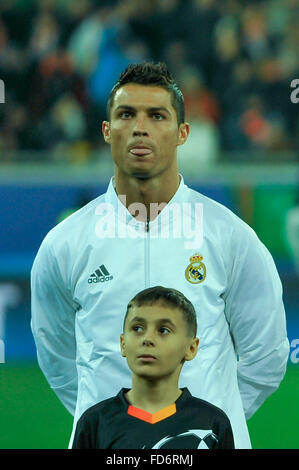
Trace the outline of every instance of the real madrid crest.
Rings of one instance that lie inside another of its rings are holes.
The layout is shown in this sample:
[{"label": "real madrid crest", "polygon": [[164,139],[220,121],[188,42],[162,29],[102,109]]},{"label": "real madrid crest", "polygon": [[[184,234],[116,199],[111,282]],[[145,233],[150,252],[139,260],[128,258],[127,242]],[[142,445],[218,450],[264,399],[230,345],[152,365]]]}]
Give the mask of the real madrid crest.
[{"label": "real madrid crest", "polygon": [[204,281],[204,280],[206,276],[206,267],[204,263],[202,262],[203,258],[203,256],[197,253],[194,254],[194,255],[190,257],[190,262],[191,262],[188,266],[185,271],[185,276],[188,282],[192,283],[193,284],[198,284]]}]

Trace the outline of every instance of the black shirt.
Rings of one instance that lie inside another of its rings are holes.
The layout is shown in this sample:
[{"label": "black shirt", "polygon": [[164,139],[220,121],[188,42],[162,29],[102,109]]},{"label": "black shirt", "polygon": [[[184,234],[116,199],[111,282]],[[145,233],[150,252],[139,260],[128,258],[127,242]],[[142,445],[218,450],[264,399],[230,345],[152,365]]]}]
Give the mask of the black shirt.
[{"label": "black shirt", "polygon": [[124,396],[129,389],[122,388],[116,396],[105,400],[91,407],[84,412],[78,421],[76,428],[72,449],[85,449],[209,449],[234,449],[234,441],[230,422],[226,414],[219,408],[201,399],[193,397],[187,388],[182,388],[183,393],[172,405],[152,414],[131,405]]}]

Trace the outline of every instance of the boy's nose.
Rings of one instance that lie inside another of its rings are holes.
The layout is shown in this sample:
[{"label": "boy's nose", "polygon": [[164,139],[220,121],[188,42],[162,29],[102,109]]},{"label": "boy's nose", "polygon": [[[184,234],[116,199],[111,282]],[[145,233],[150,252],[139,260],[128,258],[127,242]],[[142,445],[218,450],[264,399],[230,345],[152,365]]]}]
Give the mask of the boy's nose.
[{"label": "boy's nose", "polygon": [[144,339],[143,341],[143,345],[148,346],[152,345],[154,344],[152,340],[150,339]]}]

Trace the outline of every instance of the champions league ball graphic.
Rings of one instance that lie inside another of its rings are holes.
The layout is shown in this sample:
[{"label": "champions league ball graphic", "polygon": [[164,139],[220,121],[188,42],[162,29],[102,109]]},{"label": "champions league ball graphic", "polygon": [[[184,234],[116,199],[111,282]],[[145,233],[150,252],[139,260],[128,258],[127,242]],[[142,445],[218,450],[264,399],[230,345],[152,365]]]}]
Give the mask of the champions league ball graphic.
[{"label": "champions league ball graphic", "polygon": [[218,441],[216,435],[210,430],[198,430],[194,429],[174,436],[168,436],[162,439],[153,446],[152,449],[209,449],[214,448]]}]

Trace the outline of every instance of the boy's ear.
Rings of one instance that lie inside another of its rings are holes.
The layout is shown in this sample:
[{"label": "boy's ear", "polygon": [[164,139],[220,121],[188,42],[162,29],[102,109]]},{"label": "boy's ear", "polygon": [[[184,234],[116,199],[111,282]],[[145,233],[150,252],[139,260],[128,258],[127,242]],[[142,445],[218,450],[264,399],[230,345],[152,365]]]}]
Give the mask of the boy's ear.
[{"label": "boy's ear", "polygon": [[122,357],[126,357],[125,349],[124,334],[121,334],[120,337],[120,345]]},{"label": "boy's ear", "polygon": [[197,338],[193,338],[184,357],[185,360],[188,361],[192,360],[196,356],[198,349],[199,342],[199,338],[195,337]]}]

